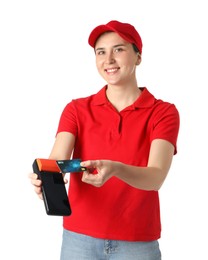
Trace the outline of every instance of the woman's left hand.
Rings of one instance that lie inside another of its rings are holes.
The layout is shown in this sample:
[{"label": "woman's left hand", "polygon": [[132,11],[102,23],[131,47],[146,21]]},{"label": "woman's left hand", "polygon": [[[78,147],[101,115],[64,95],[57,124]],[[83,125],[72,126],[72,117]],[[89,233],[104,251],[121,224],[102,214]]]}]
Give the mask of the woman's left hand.
[{"label": "woman's left hand", "polygon": [[114,175],[115,165],[117,163],[109,160],[87,160],[89,161],[85,161],[81,162],[81,166],[85,167],[89,170],[83,172],[82,181],[86,183],[90,184],[96,187],[100,187]]}]

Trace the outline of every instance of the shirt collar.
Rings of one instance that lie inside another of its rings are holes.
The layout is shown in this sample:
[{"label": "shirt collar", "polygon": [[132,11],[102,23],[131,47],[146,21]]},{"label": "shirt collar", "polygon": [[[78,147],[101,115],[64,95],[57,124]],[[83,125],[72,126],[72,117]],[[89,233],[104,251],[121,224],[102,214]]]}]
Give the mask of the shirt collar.
[{"label": "shirt collar", "polygon": [[132,105],[136,108],[145,108],[152,107],[155,103],[156,100],[154,96],[150,93],[146,87],[139,88],[143,91],[142,92],[141,94],[138,98]]},{"label": "shirt collar", "polygon": [[[153,106],[156,100],[154,96],[150,93],[146,87],[141,87],[142,92],[140,96],[138,98],[132,105],[132,109],[142,108],[146,108],[151,107]],[[107,98],[106,93],[107,85],[105,85],[98,93],[94,95],[93,100],[94,101],[92,101],[94,105],[98,105],[109,104],[109,102]]]},{"label": "shirt collar", "polygon": [[109,103],[108,99],[107,98],[106,93],[107,85],[105,85],[98,93],[93,96],[93,101],[91,102],[95,105],[101,105]]}]

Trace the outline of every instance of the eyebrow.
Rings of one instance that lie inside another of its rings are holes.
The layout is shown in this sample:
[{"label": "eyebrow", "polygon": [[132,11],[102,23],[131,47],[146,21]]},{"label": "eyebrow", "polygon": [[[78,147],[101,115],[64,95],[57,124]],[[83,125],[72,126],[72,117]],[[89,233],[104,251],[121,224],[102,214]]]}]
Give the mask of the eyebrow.
[{"label": "eyebrow", "polygon": [[[127,46],[124,44],[117,44],[112,47],[114,48]],[[100,50],[104,50],[106,48],[102,47],[101,48],[97,48],[96,47],[95,52]]]}]

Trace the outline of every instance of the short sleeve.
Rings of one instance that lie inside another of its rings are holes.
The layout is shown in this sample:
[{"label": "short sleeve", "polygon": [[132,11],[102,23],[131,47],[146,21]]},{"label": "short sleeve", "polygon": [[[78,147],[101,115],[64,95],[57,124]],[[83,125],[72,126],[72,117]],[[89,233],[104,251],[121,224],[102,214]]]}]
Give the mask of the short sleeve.
[{"label": "short sleeve", "polygon": [[63,110],[61,115],[60,118],[58,127],[56,135],[57,134],[61,132],[69,132],[75,135],[76,137],[77,133],[77,121],[76,110],[74,106],[73,101],[69,103],[68,103]]},{"label": "short sleeve", "polygon": [[172,104],[164,103],[157,111],[154,117],[153,124],[152,128],[151,141],[155,139],[163,139],[168,141],[174,145],[175,149],[174,154],[178,153],[177,152],[177,142],[179,129],[180,121],[179,113],[177,109],[174,104]]}]

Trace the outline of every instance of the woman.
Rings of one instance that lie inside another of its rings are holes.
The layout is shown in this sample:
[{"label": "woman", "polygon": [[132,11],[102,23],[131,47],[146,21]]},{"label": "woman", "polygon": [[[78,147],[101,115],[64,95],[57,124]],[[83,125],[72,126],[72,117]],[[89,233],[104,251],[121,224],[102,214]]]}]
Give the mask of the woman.
[{"label": "woman", "polygon": [[[136,29],[130,24],[117,21],[111,21],[107,24],[97,26],[90,34],[88,43],[94,48],[97,70],[106,82],[105,86],[96,94],[73,100],[66,105],[60,118],[55,142],[49,157],[51,159],[61,160],[73,158],[82,158],[81,165],[89,169],[83,173],[71,174],[68,195],[72,210],[72,215],[63,218],[63,238],[61,252],[61,260],[72,259],[78,260],[87,259],[91,260],[96,259],[160,260],[161,256],[158,240],[161,234],[160,211],[158,192],[162,185],[169,171],[173,157],[177,152],[177,140],[179,128],[179,114],[175,105],[156,98],[149,92],[147,88],[138,86],[136,75],[136,68],[141,63],[142,47],[142,40]],[[41,181],[37,179],[37,175],[34,173],[29,175],[37,193],[42,199]]]}]

